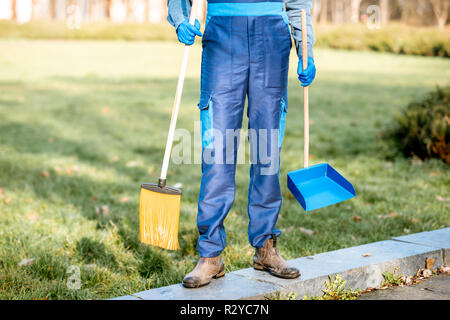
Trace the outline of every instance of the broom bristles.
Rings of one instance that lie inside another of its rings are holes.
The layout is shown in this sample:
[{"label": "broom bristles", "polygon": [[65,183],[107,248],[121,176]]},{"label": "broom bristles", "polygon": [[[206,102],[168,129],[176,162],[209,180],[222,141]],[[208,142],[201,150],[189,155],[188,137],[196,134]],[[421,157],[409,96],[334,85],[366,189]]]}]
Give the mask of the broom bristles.
[{"label": "broom bristles", "polygon": [[139,226],[140,230],[139,234],[141,242],[166,249],[173,250],[179,249],[178,234],[178,230],[180,210],[181,195],[175,195],[156,192],[141,188],[140,199],[139,222]]}]

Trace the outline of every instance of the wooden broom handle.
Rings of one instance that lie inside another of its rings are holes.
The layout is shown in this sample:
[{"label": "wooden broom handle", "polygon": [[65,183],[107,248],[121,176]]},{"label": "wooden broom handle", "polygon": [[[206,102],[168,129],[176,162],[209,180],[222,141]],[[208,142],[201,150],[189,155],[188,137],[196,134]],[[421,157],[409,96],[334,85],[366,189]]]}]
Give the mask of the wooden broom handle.
[{"label": "wooden broom handle", "polygon": [[[184,53],[181,65],[178,81],[175,98],[173,106],[172,113],[167,141],[165,151],[164,158],[161,171],[160,180],[165,182],[167,174],[173,142],[177,119],[180,105],[184,82],[187,66],[189,55],[190,45],[185,45]],[[193,4],[191,10],[189,21],[190,25],[195,25],[196,18],[202,7],[202,0],[193,0]]]},{"label": "wooden broom handle", "polygon": [[[308,87],[304,87],[304,147],[304,159],[303,163],[305,169],[309,166],[309,92]],[[307,38],[307,18],[305,10],[301,10],[302,39],[302,55],[303,71],[308,67],[308,61]]]}]

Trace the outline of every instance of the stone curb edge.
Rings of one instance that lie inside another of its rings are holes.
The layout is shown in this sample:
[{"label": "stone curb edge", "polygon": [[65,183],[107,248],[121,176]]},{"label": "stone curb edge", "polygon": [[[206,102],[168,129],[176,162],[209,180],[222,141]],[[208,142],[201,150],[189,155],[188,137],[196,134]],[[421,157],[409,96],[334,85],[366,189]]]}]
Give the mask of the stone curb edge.
[{"label": "stone curb edge", "polygon": [[265,299],[279,292],[284,293],[297,293],[300,299],[306,294],[313,295],[321,295],[324,284],[328,277],[338,274],[346,281],[348,288],[365,290],[369,287],[378,287],[382,281],[384,272],[393,272],[398,267],[398,274],[409,276],[415,274],[419,268],[424,268],[427,258],[434,258],[434,268],[450,265],[450,227],[442,229],[418,233],[353,247],[318,254],[310,257],[306,257],[290,260],[290,264],[300,269],[302,273],[300,279],[290,280],[280,279],[250,268],[227,273],[225,277],[214,281],[208,286],[197,289],[187,289],[178,284],[149,290],[111,299],[112,300],[230,300]]}]

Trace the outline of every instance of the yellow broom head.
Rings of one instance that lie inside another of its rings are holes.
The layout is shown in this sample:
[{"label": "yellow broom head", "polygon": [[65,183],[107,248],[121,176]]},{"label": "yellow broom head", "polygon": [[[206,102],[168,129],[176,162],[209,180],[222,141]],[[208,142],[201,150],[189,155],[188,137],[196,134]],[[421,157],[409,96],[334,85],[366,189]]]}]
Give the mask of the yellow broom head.
[{"label": "yellow broom head", "polygon": [[181,190],[171,187],[166,186],[162,188],[155,184],[141,184],[140,198],[139,221],[139,233],[140,241],[143,243],[171,250],[175,250],[179,249],[178,235],[181,195]]}]

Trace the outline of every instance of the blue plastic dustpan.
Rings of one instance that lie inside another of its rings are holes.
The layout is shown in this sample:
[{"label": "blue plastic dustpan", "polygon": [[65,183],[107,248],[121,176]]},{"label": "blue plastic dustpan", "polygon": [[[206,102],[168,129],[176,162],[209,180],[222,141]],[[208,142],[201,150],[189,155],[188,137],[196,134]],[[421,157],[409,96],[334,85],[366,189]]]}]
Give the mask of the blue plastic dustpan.
[{"label": "blue plastic dustpan", "polygon": [[344,177],[328,164],[319,164],[313,166],[288,173],[288,188],[306,211],[310,211],[338,203],[349,199],[355,197],[355,191],[353,185],[348,181]]},{"label": "blue plastic dustpan", "polygon": [[[288,174],[288,188],[306,211],[310,211],[338,203],[349,199],[355,197],[355,191],[353,185],[328,164],[320,164],[312,166],[308,166],[309,156],[309,96],[308,85],[304,89],[304,162],[303,160],[304,169],[293,171]],[[307,34],[306,11],[301,9],[302,37],[302,42],[303,68],[306,69],[308,65],[307,56]]]}]

